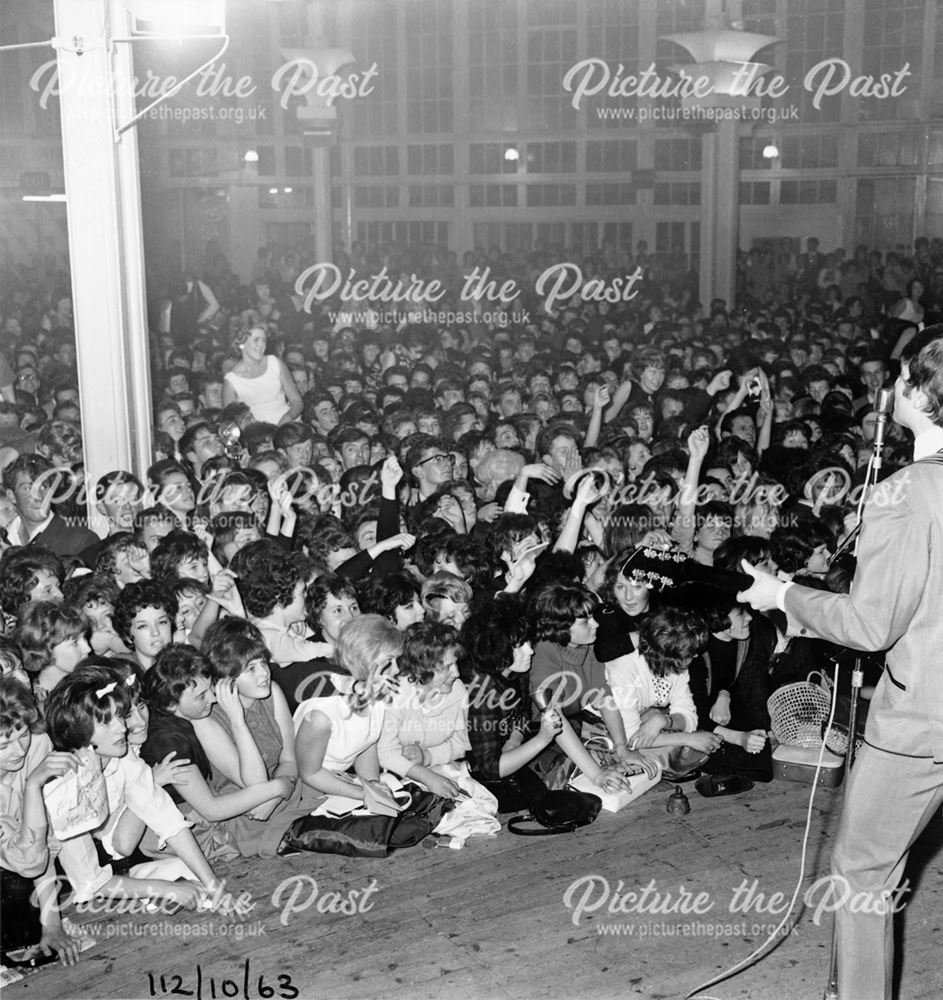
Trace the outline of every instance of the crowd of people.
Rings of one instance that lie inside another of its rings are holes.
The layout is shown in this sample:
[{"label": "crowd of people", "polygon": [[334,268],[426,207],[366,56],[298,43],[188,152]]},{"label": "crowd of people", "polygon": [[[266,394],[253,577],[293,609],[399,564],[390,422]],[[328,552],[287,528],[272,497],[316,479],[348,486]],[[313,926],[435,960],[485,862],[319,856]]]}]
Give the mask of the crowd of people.
[{"label": "crowd of people", "polygon": [[[495,832],[487,817],[525,810],[580,771],[601,792],[619,792],[638,774],[681,782],[700,772],[768,782],[772,776],[767,699],[774,690],[842,658],[841,647],[788,632],[783,612],[753,613],[736,599],[741,561],[821,590],[848,591],[858,501],[873,452],[876,402],[918,329],[943,317],[943,241],[919,239],[912,249],[821,252],[811,238],[804,253],[752,251],[741,255],[736,302],[697,303],[685,261],[607,247],[582,259],[586,279],[642,272],[634,298],[618,305],[572,297],[548,314],[525,294],[525,322],[451,324],[335,321],[338,302],[308,303],[294,286],[304,261],[294,252],[264,247],[250,283],[240,283],[217,252],[201,275],[179,276],[154,301],[152,329],[153,463],[141,478],[128,468],[85,475],[71,300],[65,274],[20,268],[2,276],[0,380],[0,801],[4,952],[33,943],[71,963],[80,949],[62,916],[72,902],[119,896],[203,906],[219,892],[219,867],[235,856],[272,857],[310,849],[310,817],[329,796],[343,796],[379,816],[400,810],[399,785],[416,785],[442,800],[477,803],[465,834]],[[464,274],[477,267],[525,288],[559,253],[449,255],[431,248],[354,248],[341,267],[442,281],[453,307]],[[94,828],[64,839],[51,829],[41,789],[84,768],[101,771],[107,791],[106,817]],[[912,441],[889,422],[881,475],[909,463]],[[106,527],[102,538],[86,520],[90,501]]]}]

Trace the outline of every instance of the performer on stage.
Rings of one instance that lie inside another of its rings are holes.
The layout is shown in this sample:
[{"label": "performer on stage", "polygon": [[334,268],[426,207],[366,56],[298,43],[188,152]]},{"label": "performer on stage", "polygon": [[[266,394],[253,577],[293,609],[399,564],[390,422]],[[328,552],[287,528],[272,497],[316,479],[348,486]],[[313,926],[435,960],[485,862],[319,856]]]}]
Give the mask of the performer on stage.
[{"label": "performer on stage", "polygon": [[840,1000],[889,1000],[892,995],[893,949],[892,926],[895,896],[910,848],[943,801],[943,635],[943,325],[935,325],[914,337],[901,356],[901,374],[895,385],[894,421],[914,432],[914,463],[876,486],[865,509],[858,551],[858,567],[849,595],[831,594],[784,582],[743,562],[755,583],[738,597],[756,610],[785,610],[792,634],[811,635],[860,650],[888,650],[885,670],[871,703],[863,748],[851,773],[833,857],[833,900],[846,902],[836,911]]}]

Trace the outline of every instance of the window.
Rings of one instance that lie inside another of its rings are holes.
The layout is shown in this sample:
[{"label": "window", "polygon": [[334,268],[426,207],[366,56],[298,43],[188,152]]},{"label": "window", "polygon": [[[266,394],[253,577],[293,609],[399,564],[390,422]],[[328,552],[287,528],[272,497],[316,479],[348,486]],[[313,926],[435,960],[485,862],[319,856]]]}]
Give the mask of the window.
[{"label": "window", "polygon": [[571,184],[529,184],[527,188],[527,207],[545,207],[569,205],[576,205],[576,186]]},{"label": "window", "polygon": [[742,205],[766,205],[770,204],[771,198],[771,186],[769,181],[761,182],[742,182],[739,187],[739,200]]},{"label": "window", "polygon": [[516,185],[510,184],[499,185],[495,184],[484,185],[478,184],[472,184],[469,189],[470,207],[515,207],[518,202]]},{"label": "window", "polygon": [[528,173],[573,173],[576,169],[576,142],[571,142],[527,143],[526,162]]},{"label": "window", "polygon": [[827,133],[806,135],[790,135],[783,138],[781,145],[781,165],[784,169],[837,167],[838,163],[838,148],[837,133],[832,131]]},{"label": "window", "polygon": [[881,167],[916,166],[918,162],[919,146],[919,136],[916,132],[897,131],[888,133],[860,133],[858,143],[858,164],[864,167]]},{"label": "window", "polygon": [[836,180],[782,180],[780,191],[780,204],[834,204],[836,200]]},{"label": "window", "polygon": [[397,146],[376,146],[370,147],[358,146],[353,149],[353,171],[356,176],[397,176],[399,172],[399,151]]},{"label": "window", "polygon": [[587,183],[586,188],[586,206],[601,205],[630,205],[636,203],[636,189],[631,183]]},{"label": "window", "polygon": [[569,0],[527,0],[527,27],[526,120],[523,124],[525,128],[573,128],[576,124],[576,110],[572,107],[570,96],[561,86],[561,82],[568,69],[578,60],[576,18],[580,7]]},{"label": "window", "polygon": [[[924,0],[865,0],[863,34],[862,73],[872,75],[877,78],[886,73],[893,79],[906,63],[912,75],[906,79],[907,89],[900,96],[881,99],[859,97],[854,100],[860,120],[884,120],[916,116],[919,82],[921,76],[924,33]],[[938,21],[941,14],[940,5],[936,4]]]},{"label": "window", "polygon": [[408,191],[410,207],[451,207],[454,203],[454,187],[450,184],[429,184],[425,185],[410,185]]},{"label": "window", "polygon": [[374,185],[370,186],[354,186],[354,205],[358,207],[387,208],[399,208],[399,192],[396,186]]},{"label": "window", "polygon": [[452,174],[454,169],[454,146],[450,144],[432,145],[411,145],[407,147],[407,173],[413,176],[423,174]]},{"label": "window", "polygon": [[313,161],[311,148],[296,146],[285,146],[285,174],[290,177],[309,177],[313,171]]},{"label": "window", "polygon": [[585,252],[594,250],[598,247],[599,231],[599,225],[595,222],[588,222],[584,223],[571,223],[571,244],[575,247],[580,248]]},{"label": "window", "polygon": [[471,143],[469,147],[469,173],[474,174],[518,173],[518,161],[514,159],[507,159],[505,154],[512,144],[496,143]]},{"label": "window", "polygon": [[604,246],[608,245],[618,249],[631,250],[633,243],[633,236],[632,223],[628,222],[603,222],[602,241]]},{"label": "window", "polygon": [[451,4],[429,3],[425,0],[408,0],[405,6],[405,23],[407,114],[407,130],[416,133],[444,133],[452,131],[453,114],[452,87],[453,74]]},{"label": "window", "polygon": [[674,138],[676,139],[660,139],[655,141],[654,164],[656,170],[663,171],[699,171],[701,167],[701,144],[699,139]]},{"label": "window", "polygon": [[398,133],[401,96],[398,92],[396,68],[397,64],[398,6],[389,2],[373,5],[368,16],[350,18],[351,34],[348,47],[355,57],[357,67],[365,69],[376,63],[378,71],[372,82],[371,93],[348,102],[342,114],[351,115],[353,135],[364,138],[374,138],[392,135]]},{"label": "window", "polygon": [[591,140],[586,142],[586,172],[591,173],[621,173],[635,170],[637,165],[637,144],[635,140],[611,140],[595,141]]},{"label": "window", "polygon": [[[586,5],[588,21],[588,37],[594,39],[594,49],[608,65],[625,67],[623,76],[635,75],[638,71],[639,25],[639,3],[626,3],[622,0],[596,0]],[[625,121],[615,116],[597,114],[603,108],[615,109],[628,104],[630,99],[604,97],[601,93],[594,101],[587,104],[590,110],[587,120],[588,126],[593,128],[624,129]]]},{"label": "window", "polygon": [[476,0],[468,6],[469,127],[471,131],[514,130],[518,125],[517,115],[518,57],[516,5],[505,0]]},{"label": "window", "polygon": [[700,182],[656,182],[654,189],[654,205],[699,205],[701,192]]},{"label": "window", "polygon": [[816,94],[802,86],[805,75],[813,66],[843,50],[844,9],[846,0],[815,0],[815,4],[789,5],[786,18],[786,79],[789,86],[788,101],[800,105],[800,118],[804,121],[837,121],[840,113],[840,95],[822,97],[818,110],[812,105]]}]

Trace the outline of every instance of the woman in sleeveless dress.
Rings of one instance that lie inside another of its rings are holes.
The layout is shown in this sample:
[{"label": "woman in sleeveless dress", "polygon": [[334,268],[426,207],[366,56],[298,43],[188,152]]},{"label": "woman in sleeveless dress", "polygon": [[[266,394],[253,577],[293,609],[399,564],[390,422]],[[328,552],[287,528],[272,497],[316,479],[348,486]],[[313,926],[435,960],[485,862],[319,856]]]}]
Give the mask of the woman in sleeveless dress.
[{"label": "woman in sleeveless dress", "polygon": [[296,733],[295,750],[300,778],[313,792],[359,799],[372,809],[378,804],[397,808],[388,788],[381,782],[378,748],[388,701],[395,684],[396,659],[403,647],[403,636],[392,623],[378,615],[366,614],[352,619],[341,628],[335,647],[335,661],[350,676],[332,675],[336,688],[344,693],[307,699],[298,706],[293,720]]},{"label": "woman in sleeveless dress", "polygon": [[232,337],[232,346],[239,358],[235,366],[224,376],[222,402],[224,407],[236,401],[248,404],[255,421],[279,424],[291,422],[301,414],[303,406],[301,398],[285,365],[275,355],[266,355],[267,332],[263,326],[254,326],[239,331]]},{"label": "woman in sleeveless dress", "polygon": [[220,795],[275,778],[286,778],[293,790],[287,798],[270,801],[242,815],[223,822],[243,856],[274,857],[278,852],[279,846],[295,821],[308,815],[317,805],[320,797],[300,783],[294,753],[294,727],[281,690],[271,682],[271,662],[260,632],[250,622],[231,618],[215,623],[207,632],[201,651],[207,656],[220,683],[216,685],[217,702],[208,718],[194,721],[192,726],[212,768],[211,791]]}]

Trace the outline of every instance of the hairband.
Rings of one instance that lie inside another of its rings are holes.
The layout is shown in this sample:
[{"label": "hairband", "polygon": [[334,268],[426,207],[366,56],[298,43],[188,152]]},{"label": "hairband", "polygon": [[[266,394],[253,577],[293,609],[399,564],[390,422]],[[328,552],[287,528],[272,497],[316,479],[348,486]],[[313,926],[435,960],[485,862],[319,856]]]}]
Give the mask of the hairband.
[{"label": "hairband", "polygon": [[113,681],[99,689],[98,688],[95,693],[97,700],[113,692],[118,684]]}]

